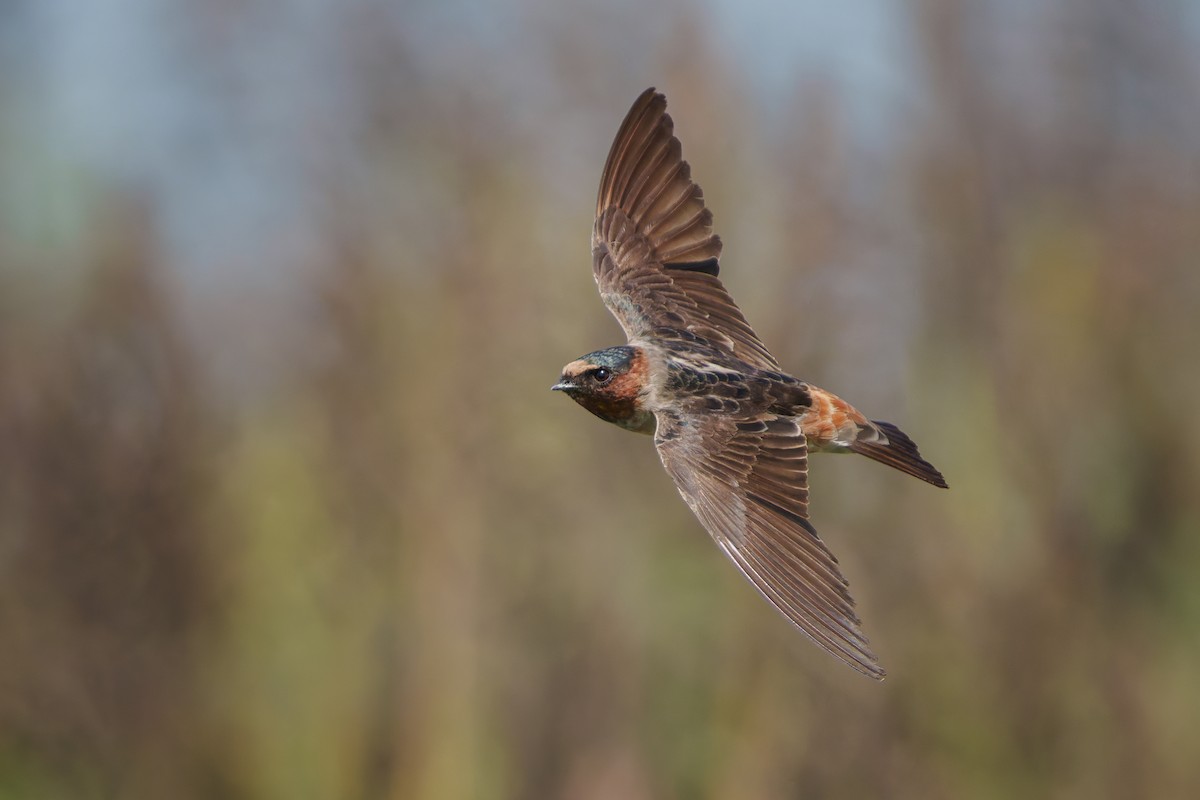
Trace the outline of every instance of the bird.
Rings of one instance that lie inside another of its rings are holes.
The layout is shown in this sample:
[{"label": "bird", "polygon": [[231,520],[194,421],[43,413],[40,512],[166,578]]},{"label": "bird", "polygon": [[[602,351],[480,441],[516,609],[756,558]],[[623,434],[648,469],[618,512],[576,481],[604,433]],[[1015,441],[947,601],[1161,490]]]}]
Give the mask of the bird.
[{"label": "bird", "polygon": [[838,562],[809,521],[808,458],[810,452],[857,453],[945,489],[944,476],[922,456],[913,441],[894,424],[868,418],[840,397],[787,373],[751,328],[719,278],[722,245],[699,185],[693,181],[663,95],[651,87],[639,96],[625,117],[612,144],[601,177],[591,241],[593,274],[603,302],[623,329],[628,343],[595,351],[566,364],[553,388],[601,419],[631,431],[651,435],[660,459],[686,504],[719,547],[772,606],[821,648],[867,677],[883,679],[886,673],[870,646]]}]

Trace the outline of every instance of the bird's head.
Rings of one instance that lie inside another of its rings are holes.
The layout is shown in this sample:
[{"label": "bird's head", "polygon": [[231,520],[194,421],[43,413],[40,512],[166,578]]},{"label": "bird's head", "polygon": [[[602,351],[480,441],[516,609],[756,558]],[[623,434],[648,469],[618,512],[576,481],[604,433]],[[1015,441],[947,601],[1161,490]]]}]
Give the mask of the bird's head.
[{"label": "bird's head", "polygon": [[550,388],[565,393],[586,409],[602,419],[635,430],[642,430],[653,421],[653,415],[644,409],[642,401],[647,389],[648,366],[645,354],[639,347],[621,346],[596,351],[565,365],[558,383]]}]

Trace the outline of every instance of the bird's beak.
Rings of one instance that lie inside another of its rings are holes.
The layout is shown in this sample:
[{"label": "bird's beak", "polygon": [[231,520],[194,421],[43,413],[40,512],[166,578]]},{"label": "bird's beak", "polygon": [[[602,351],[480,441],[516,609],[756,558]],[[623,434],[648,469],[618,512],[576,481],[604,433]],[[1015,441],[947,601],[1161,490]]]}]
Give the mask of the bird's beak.
[{"label": "bird's beak", "polygon": [[567,380],[559,380],[561,381],[555,384],[551,387],[551,391],[563,391],[576,388],[574,384]]}]

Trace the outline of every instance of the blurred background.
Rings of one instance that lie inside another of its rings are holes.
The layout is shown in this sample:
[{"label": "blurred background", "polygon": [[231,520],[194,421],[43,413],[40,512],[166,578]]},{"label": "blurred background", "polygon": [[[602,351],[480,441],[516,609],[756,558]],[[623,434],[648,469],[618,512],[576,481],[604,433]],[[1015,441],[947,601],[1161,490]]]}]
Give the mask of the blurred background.
[{"label": "blurred background", "polygon": [[[1187,0],[872,0],[851,5],[816,2],[463,0],[249,2],[9,0],[0,4],[0,798],[1179,798],[1200,796],[1200,117],[1200,6]],[[649,84],[666,91],[684,148],[726,243],[722,277],[784,366],[910,432],[953,487],[944,493],[862,459],[816,456],[811,467],[814,524],[840,557],[888,680],[876,685],[820,652],[772,611],[719,553],[676,495],[648,440],[603,424],[548,388],[568,360],[623,339],[594,292],[588,246],[596,186],[610,140],[630,103]]]}]

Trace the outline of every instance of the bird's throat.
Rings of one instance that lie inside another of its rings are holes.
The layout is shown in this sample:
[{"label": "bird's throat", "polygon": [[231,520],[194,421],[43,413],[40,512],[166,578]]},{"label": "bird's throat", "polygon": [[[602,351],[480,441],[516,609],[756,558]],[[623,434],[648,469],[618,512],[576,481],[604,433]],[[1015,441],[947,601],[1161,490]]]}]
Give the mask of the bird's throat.
[{"label": "bird's throat", "polygon": [[636,392],[625,396],[609,394],[604,395],[583,393],[573,395],[573,399],[590,412],[601,419],[629,430],[641,433],[652,434],[655,429],[655,419],[653,413],[643,407]]}]

